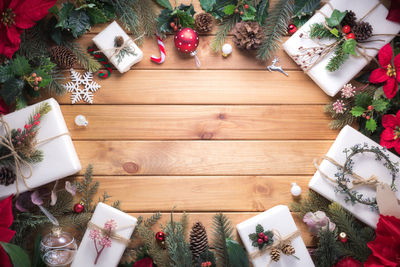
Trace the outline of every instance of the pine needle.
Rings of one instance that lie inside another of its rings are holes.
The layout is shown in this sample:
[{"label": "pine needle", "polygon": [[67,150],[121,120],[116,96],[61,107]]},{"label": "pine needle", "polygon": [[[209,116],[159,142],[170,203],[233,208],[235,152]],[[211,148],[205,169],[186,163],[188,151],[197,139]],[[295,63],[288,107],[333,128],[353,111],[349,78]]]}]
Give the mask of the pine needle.
[{"label": "pine needle", "polygon": [[93,173],[93,169],[92,165],[88,165],[88,166],[85,172],[82,182],[76,182],[75,184],[77,188],[77,192],[81,193],[82,198],[81,196],[82,201],[84,204],[86,211],[92,212],[94,210],[93,201],[93,197],[96,193],[99,186],[99,182],[93,182],[93,178],[92,177]]},{"label": "pine needle", "polygon": [[[152,227],[153,226],[159,221],[162,216],[163,215],[159,212],[156,213],[152,215],[152,216],[145,220],[144,225],[144,226],[148,227]],[[139,225],[139,221],[138,219],[138,223]]]},{"label": "pine needle", "polygon": [[212,49],[216,52],[220,51],[222,47],[225,42],[226,37],[233,28],[238,21],[239,23],[240,16],[236,14],[230,16],[222,21],[218,28],[218,31],[215,36],[210,45]]},{"label": "pine needle", "polygon": [[46,41],[47,39],[46,32],[44,29],[45,25],[45,21],[44,19],[40,21],[33,27],[25,30],[21,36],[21,43],[18,52],[20,54],[31,60],[35,58],[45,57],[49,57],[48,44]]},{"label": "pine needle", "polygon": [[127,31],[131,31],[136,37],[140,35],[140,21],[136,12],[134,6],[138,5],[137,0],[111,0],[112,4],[114,7],[115,12],[119,20],[123,25]]},{"label": "pine needle", "polygon": [[265,61],[272,57],[275,52],[279,49],[279,45],[281,41],[282,36],[287,33],[287,28],[293,12],[293,7],[294,5],[293,0],[280,0],[274,7],[269,16],[263,28],[265,33],[265,37],[257,53],[257,58],[262,61]]},{"label": "pine needle", "polygon": [[330,267],[334,265],[339,257],[341,256],[338,250],[337,241],[337,231],[331,232],[328,227],[324,230],[319,231],[318,236],[319,244],[318,242],[318,247],[314,252],[316,266],[323,267]]},{"label": "pine needle", "polygon": [[76,57],[80,65],[85,69],[91,72],[95,72],[99,70],[101,66],[100,63],[76,42],[67,42],[69,43],[65,43],[65,46],[71,50]]},{"label": "pine needle", "polygon": [[66,91],[66,90],[62,84],[60,82],[65,79],[64,75],[59,71],[61,70],[54,70],[51,76],[50,82],[48,86],[48,91],[50,94],[63,95]]},{"label": "pine needle", "polygon": [[229,261],[229,257],[226,244],[226,239],[232,237],[233,228],[230,221],[226,216],[221,213],[217,213],[213,218],[212,232],[213,234],[213,244],[216,254],[218,266],[225,267],[230,267]]},{"label": "pine needle", "polygon": [[166,267],[170,266],[167,251],[165,250],[159,245],[154,237],[155,233],[147,227],[142,224],[135,227],[137,228],[137,232],[140,237],[143,241],[146,248],[154,263],[155,264],[160,267]]},{"label": "pine needle", "polygon": [[326,64],[326,69],[331,72],[333,72],[339,69],[341,65],[343,65],[346,60],[348,59],[349,55],[349,54],[344,52],[341,45],[338,45],[335,51],[333,56],[330,59],[327,65]]},{"label": "pine needle", "polygon": [[[134,8],[137,15],[138,13],[140,24],[140,34],[144,34],[149,37],[153,37],[154,36],[156,32],[157,22],[156,5],[155,5],[154,1],[144,0],[136,0],[137,2],[134,6]],[[143,40],[143,38],[140,39]]]}]

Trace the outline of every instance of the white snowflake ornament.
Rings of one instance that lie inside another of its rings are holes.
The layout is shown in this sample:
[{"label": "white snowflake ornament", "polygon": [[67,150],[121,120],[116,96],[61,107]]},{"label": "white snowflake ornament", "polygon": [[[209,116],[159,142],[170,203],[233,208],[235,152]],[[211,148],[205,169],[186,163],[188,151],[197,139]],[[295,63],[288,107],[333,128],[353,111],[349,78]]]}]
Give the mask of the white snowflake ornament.
[{"label": "white snowflake ornament", "polygon": [[[71,98],[72,105],[82,100],[88,103],[93,104],[93,92],[96,92],[101,86],[97,82],[93,81],[93,72],[86,72],[83,76],[78,72],[71,68],[70,70],[71,74],[71,82],[68,82],[62,86],[68,91],[72,93]],[[81,84],[85,88],[81,89]]]}]

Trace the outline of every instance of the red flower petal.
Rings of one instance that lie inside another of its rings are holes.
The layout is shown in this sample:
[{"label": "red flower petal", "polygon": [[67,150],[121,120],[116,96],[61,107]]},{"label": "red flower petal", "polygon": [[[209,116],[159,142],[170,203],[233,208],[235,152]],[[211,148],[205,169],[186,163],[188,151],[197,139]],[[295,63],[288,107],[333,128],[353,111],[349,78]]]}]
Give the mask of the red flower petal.
[{"label": "red flower petal", "polygon": [[0,227],[0,242],[6,242],[6,243],[10,242],[13,237],[14,236],[16,232],[10,229],[4,227]]},{"label": "red flower petal", "polygon": [[11,207],[12,201],[12,199],[13,195],[10,195],[10,196],[0,202],[0,219],[1,217],[0,223],[0,227],[4,227],[6,228],[10,227],[13,221],[12,206]]},{"label": "red flower petal", "polygon": [[14,21],[15,19],[15,26],[22,29],[26,29],[34,26],[36,22],[40,20],[48,14],[48,9],[55,5],[56,0],[28,0],[30,1],[22,0],[14,0],[10,6],[14,11],[16,15]]},{"label": "red flower petal", "polygon": [[388,15],[387,15],[386,19],[391,21],[398,22],[400,23],[400,0],[392,0]]},{"label": "red flower petal", "polygon": [[389,149],[394,147],[395,145],[394,134],[394,130],[390,128],[386,128],[381,134],[381,136],[380,145]]},{"label": "red flower petal", "polygon": [[[400,54],[398,54],[394,59],[394,65],[396,72],[396,77],[398,82],[400,82]],[[400,17],[400,14],[399,15]]]},{"label": "red flower petal", "polygon": [[377,227],[376,234],[381,235],[385,235],[390,236],[398,240],[400,245],[400,219],[397,218],[393,216],[380,215],[380,218],[378,222]]},{"label": "red flower petal", "polygon": [[382,68],[377,69],[373,70],[369,78],[369,82],[374,83],[381,83],[387,80],[390,77],[387,74],[387,70]]},{"label": "red flower petal", "polygon": [[390,114],[387,114],[382,117],[382,125],[384,128],[388,128],[389,127],[393,129],[394,129],[396,125],[397,127],[396,121],[396,117],[394,115]]},{"label": "red flower petal", "polygon": [[8,255],[2,247],[0,245],[0,262],[2,267],[13,267],[13,264],[12,264],[10,259]]},{"label": "red flower petal", "polygon": [[400,256],[398,249],[395,240],[393,240],[393,238],[381,236],[377,236],[374,241],[368,243],[368,246],[371,250],[374,256],[378,258],[383,266],[387,266],[396,267],[398,266],[396,262],[397,257]]},{"label": "red flower petal", "polygon": [[347,257],[342,259],[333,267],[361,267],[362,265],[362,263],[360,261],[356,260],[355,259],[350,257]]},{"label": "red flower petal", "polygon": [[151,258],[147,257],[145,258],[144,258],[135,262],[132,267],[151,267],[153,266],[153,262]]},{"label": "red flower petal", "polygon": [[[395,122],[395,126],[400,126],[400,110],[398,110],[397,114],[396,112]],[[394,126],[393,128],[395,128]]]},{"label": "red flower petal", "polygon": [[389,77],[389,78],[385,83],[383,87],[383,90],[385,94],[388,99],[392,99],[396,94],[397,93],[398,85],[396,79],[392,76],[393,77]]},{"label": "red flower petal", "polygon": [[380,49],[378,56],[381,67],[386,68],[389,63],[390,65],[393,55],[393,51],[391,46],[390,43],[388,43]]}]

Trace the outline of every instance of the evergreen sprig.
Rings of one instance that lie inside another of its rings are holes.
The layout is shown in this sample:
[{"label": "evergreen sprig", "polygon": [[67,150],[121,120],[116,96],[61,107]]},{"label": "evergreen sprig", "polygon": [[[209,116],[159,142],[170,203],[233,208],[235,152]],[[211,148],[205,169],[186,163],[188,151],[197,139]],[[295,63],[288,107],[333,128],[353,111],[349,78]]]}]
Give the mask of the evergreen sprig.
[{"label": "evergreen sprig", "polygon": [[138,16],[134,9],[134,5],[136,5],[137,4],[135,0],[111,0],[111,2],[114,7],[115,12],[119,20],[123,25],[127,31],[129,31],[133,32],[134,36],[139,36],[140,34],[139,30],[137,29],[140,29],[140,21]]},{"label": "evergreen sprig", "polygon": [[80,182],[76,182],[75,184],[77,188],[77,193],[78,191],[81,195],[81,199],[85,208],[86,211],[90,212],[94,211],[93,198],[97,191],[99,186],[99,182],[97,181],[93,182],[93,166],[89,164],[86,170],[82,181]]},{"label": "evergreen sprig", "polygon": [[65,46],[70,49],[75,56],[76,56],[77,60],[82,67],[87,70],[91,72],[95,72],[99,70],[101,66],[100,63],[76,42],[67,42],[66,41]]},{"label": "evergreen sprig", "polygon": [[169,263],[169,259],[167,251],[162,248],[157,242],[155,238],[154,239],[155,233],[148,227],[146,227],[142,222],[142,224],[136,226],[138,236],[140,237],[143,242],[145,247],[146,247],[148,253],[153,260],[154,264],[161,267],[165,267],[170,266]]},{"label": "evergreen sprig", "polygon": [[337,231],[330,232],[329,227],[325,227],[327,228],[319,231],[318,236],[318,246],[316,250],[315,248],[314,254],[314,258],[316,266],[321,267],[331,267],[335,265],[338,260],[342,256],[338,247],[337,235]]},{"label": "evergreen sprig", "polygon": [[233,15],[223,19],[221,23],[218,28],[218,30],[213,40],[212,40],[210,45],[212,49],[216,52],[220,51],[220,50],[225,42],[225,40],[230,31],[232,30],[236,23],[238,23],[241,17],[237,14],[233,14]]},{"label": "evergreen sprig", "polygon": [[331,31],[322,24],[320,23],[315,23],[310,26],[310,37],[313,38],[317,38],[321,39],[325,38],[332,39],[337,39],[337,37],[331,33]]},{"label": "evergreen sprig", "polygon": [[335,71],[339,69],[341,65],[343,65],[345,61],[349,58],[349,54],[344,52],[341,45],[338,45],[335,50],[334,54],[330,59],[327,65],[326,64],[326,69],[331,72]]},{"label": "evergreen sprig", "polygon": [[230,267],[229,259],[229,255],[226,242],[227,239],[232,239],[233,228],[231,223],[229,219],[222,213],[217,213],[219,214],[214,215],[213,220],[212,230],[213,236],[213,246],[215,250],[218,266],[225,267]]}]

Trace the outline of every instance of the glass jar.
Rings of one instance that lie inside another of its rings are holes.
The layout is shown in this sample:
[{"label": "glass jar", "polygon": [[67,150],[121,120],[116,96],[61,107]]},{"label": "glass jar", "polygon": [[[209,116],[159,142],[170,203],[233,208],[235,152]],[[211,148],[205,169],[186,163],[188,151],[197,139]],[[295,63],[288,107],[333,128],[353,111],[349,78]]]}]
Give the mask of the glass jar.
[{"label": "glass jar", "polygon": [[69,233],[64,231],[60,227],[55,227],[47,234],[42,238],[40,245],[40,252],[44,263],[51,267],[58,267],[65,266],[71,263],[75,256],[77,250],[77,246],[75,238]]}]

